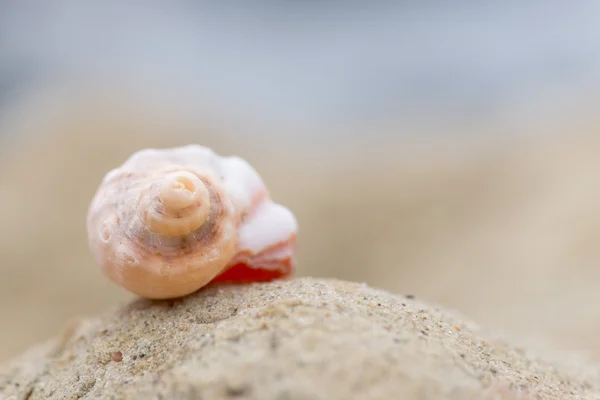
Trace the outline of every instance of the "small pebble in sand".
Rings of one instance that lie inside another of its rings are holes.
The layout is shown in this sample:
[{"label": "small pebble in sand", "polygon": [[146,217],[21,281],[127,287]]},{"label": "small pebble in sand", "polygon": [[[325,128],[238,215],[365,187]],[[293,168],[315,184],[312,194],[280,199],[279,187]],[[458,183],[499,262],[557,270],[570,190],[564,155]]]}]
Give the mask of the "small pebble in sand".
[{"label": "small pebble in sand", "polygon": [[120,362],[124,359],[123,358],[122,352],[118,351],[111,353],[111,357],[112,361],[116,362]]}]

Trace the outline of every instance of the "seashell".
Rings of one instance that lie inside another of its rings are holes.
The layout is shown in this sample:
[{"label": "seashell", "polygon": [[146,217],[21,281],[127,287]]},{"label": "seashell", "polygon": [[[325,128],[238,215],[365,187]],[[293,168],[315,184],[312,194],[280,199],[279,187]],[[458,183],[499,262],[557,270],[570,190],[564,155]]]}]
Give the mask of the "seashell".
[{"label": "seashell", "polygon": [[105,176],[90,205],[87,217],[87,231],[90,250],[106,276],[120,286],[140,296],[158,299],[179,297],[189,294],[214,281],[244,282],[265,281],[286,277],[293,272],[297,224],[295,217],[287,208],[272,201],[262,179],[249,163],[238,157],[222,157],[205,147],[190,145],[184,147],[165,149],[146,149],[135,153],[119,167],[111,171]]}]

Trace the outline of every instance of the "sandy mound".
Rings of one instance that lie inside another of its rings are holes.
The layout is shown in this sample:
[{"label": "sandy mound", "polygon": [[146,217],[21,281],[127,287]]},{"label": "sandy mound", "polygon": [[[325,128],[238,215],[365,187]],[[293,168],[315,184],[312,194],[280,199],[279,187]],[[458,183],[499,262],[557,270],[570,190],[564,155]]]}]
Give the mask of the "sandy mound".
[{"label": "sandy mound", "polygon": [[67,328],[62,336],[33,349],[3,367],[0,379],[0,397],[9,399],[142,398],[194,399],[199,398],[305,399],[529,399],[591,399],[600,396],[597,370],[578,371],[543,360],[490,335],[473,323],[457,315],[426,305],[410,297],[397,296],[359,284],[340,281],[304,278],[267,284],[211,287],[184,299],[175,301],[152,301],[140,299],[98,318],[82,321]]}]

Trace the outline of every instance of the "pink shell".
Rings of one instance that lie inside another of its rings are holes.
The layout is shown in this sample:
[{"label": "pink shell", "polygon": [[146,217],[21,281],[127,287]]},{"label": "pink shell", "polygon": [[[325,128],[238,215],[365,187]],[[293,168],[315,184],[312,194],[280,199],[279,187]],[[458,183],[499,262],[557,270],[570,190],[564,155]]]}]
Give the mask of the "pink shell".
[{"label": "pink shell", "polygon": [[214,281],[248,282],[270,280],[284,277],[293,273],[297,223],[295,217],[287,208],[272,201],[260,176],[247,162],[237,157],[222,157],[205,147],[192,145],[183,147],[161,150],[149,149],[136,152],[121,166],[106,175],[89,208],[87,220],[88,242],[92,253],[106,275],[117,284],[134,293],[149,298],[169,298],[187,295]]}]

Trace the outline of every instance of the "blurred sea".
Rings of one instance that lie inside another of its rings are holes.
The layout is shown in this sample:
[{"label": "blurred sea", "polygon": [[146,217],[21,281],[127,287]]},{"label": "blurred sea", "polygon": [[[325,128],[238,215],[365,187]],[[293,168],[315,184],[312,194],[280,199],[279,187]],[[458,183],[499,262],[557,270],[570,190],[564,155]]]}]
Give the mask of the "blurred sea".
[{"label": "blurred sea", "polygon": [[53,2],[4,1],[0,3],[0,101],[6,106],[12,99],[49,82],[80,83],[101,78],[120,88],[185,104],[192,109],[208,102],[213,106],[264,120],[284,122],[305,128],[303,134],[336,131],[325,127],[358,124],[381,118],[417,122],[433,118],[468,119],[532,107],[559,107],[576,92],[581,96],[595,96],[600,86],[600,3],[590,0],[576,0],[567,2],[516,1],[443,3],[399,2],[263,2],[251,5],[240,2],[151,1]]}]

